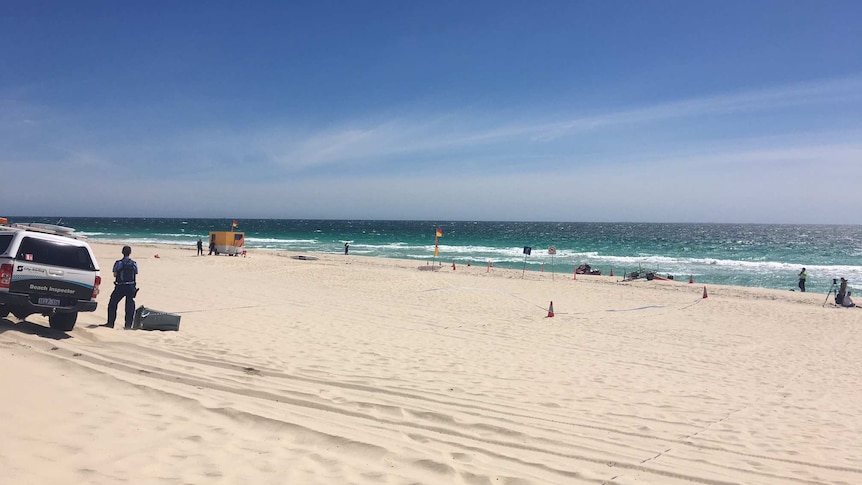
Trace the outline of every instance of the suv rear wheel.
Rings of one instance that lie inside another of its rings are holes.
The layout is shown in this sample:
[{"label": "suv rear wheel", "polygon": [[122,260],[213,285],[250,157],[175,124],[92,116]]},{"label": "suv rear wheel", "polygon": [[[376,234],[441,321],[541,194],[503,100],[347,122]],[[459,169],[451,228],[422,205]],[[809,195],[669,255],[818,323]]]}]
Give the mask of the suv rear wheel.
[{"label": "suv rear wheel", "polygon": [[76,313],[55,313],[49,317],[49,324],[52,329],[63,331],[70,331],[74,328],[78,314]]}]

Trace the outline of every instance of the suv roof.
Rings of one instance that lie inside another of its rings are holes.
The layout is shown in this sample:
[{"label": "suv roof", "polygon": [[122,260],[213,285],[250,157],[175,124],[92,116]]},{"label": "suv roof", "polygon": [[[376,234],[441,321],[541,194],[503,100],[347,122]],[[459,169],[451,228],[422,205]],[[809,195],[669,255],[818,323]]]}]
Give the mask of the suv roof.
[{"label": "suv roof", "polygon": [[0,224],[0,230],[21,230],[69,238],[82,240],[87,239],[86,236],[80,234],[76,234],[73,228],[53,224],[35,223],[14,223],[9,225]]},{"label": "suv roof", "polygon": [[[27,253],[30,257],[40,259],[42,263],[60,266],[72,267],[84,270],[95,271],[99,269],[95,259],[90,257],[90,250],[84,236],[75,234],[73,229],[62,227],[62,231],[54,228],[62,226],[54,226],[46,224],[28,223],[26,224],[13,224],[6,226],[0,225],[0,255],[6,254],[16,234],[22,234],[17,253],[7,255],[14,258],[22,257]],[[87,248],[83,254],[79,248]],[[42,247],[51,243],[51,247]]]}]

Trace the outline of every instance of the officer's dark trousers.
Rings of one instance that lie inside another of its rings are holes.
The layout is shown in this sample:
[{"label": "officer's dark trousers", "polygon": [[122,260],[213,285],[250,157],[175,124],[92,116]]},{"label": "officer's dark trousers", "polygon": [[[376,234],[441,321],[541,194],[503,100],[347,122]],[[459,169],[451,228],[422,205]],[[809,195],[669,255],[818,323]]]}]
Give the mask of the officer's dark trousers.
[{"label": "officer's dark trousers", "polygon": [[110,298],[108,308],[108,317],[107,322],[108,326],[113,327],[116,319],[119,301],[125,298],[125,328],[131,328],[135,310],[135,305],[134,298],[136,290],[136,285],[132,284],[120,284],[115,286]]}]

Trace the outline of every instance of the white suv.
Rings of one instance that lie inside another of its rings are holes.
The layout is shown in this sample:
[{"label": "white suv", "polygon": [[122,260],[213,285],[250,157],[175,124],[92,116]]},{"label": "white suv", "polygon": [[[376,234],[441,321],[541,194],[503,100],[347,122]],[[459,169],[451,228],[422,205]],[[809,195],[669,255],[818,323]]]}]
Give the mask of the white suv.
[{"label": "white suv", "polygon": [[0,225],[0,317],[5,317],[10,313],[22,320],[32,314],[41,314],[48,317],[51,328],[63,331],[73,330],[79,312],[93,312],[97,306],[96,299],[101,281],[97,262],[88,244],[74,234],[70,228],[33,223],[24,224]]}]

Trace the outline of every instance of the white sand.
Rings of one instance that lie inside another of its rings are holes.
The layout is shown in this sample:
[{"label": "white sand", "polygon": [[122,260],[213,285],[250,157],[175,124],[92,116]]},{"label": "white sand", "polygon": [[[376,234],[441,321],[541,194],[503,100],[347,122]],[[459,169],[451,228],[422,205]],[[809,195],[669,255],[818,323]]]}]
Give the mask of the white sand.
[{"label": "white sand", "polygon": [[[44,316],[0,319],[0,483],[5,484],[528,484],[862,484],[862,311],[824,306],[825,294],[710,286],[705,300],[702,285],[679,282],[618,282],[619,278],[527,273],[450,264],[435,272],[417,270],[424,263],[322,254],[317,261],[294,260],[289,253],[252,252],[249,257],[197,256],[192,248],[134,247],[140,268],[138,304],[183,315],[179,332],[128,331],[94,327],[105,321],[112,262],[120,256],[119,245],[94,244],[105,282],[97,312],[80,315],[76,329],[66,334],[49,330]],[[546,319],[550,300],[557,315]]]}]

